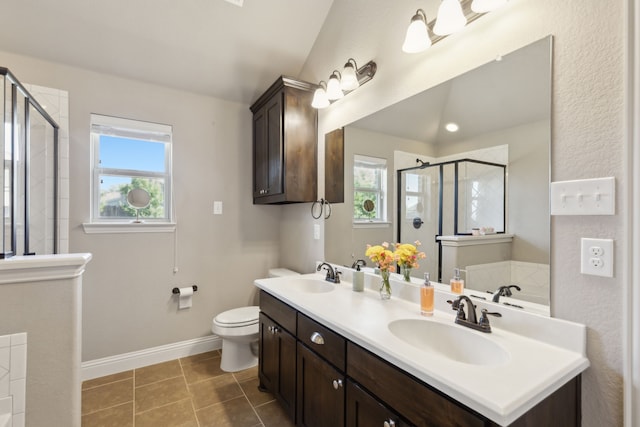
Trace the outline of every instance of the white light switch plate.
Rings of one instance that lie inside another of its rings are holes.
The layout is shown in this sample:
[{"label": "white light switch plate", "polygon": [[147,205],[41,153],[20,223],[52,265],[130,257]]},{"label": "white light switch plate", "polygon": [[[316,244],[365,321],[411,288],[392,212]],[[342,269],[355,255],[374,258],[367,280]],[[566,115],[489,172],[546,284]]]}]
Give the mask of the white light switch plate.
[{"label": "white light switch plate", "polygon": [[221,215],[223,212],[223,205],[222,201],[214,201],[213,212],[214,215]]},{"label": "white light switch plate", "polygon": [[614,241],[610,239],[581,238],[581,273],[591,275],[606,277],[613,277],[614,257]]},{"label": "white light switch plate", "polygon": [[551,215],[615,215],[615,177],[602,178],[552,182],[550,191]]}]

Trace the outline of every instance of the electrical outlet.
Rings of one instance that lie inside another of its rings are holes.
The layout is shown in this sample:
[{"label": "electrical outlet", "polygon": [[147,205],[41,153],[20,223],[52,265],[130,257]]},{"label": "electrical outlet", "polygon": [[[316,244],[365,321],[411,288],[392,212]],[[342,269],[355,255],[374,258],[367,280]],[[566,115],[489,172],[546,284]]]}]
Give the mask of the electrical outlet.
[{"label": "electrical outlet", "polygon": [[601,239],[581,238],[581,273],[591,275],[606,277],[613,277],[613,266],[614,261],[613,252],[613,239]]},{"label": "electrical outlet", "polygon": [[603,267],[604,265],[603,259],[595,257],[589,259],[589,263],[591,267],[599,269]]}]

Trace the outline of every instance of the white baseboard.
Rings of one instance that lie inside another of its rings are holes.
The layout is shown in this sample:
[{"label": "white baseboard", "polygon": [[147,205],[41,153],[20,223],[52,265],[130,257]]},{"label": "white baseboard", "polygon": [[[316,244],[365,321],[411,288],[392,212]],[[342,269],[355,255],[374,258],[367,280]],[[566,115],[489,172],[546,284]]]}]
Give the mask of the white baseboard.
[{"label": "white baseboard", "polygon": [[155,364],[214,350],[221,349],[222,345],[222,339],[215,335],[164,345],[142,350],[88,361],[81,364],[81,376],[83,381]]}]

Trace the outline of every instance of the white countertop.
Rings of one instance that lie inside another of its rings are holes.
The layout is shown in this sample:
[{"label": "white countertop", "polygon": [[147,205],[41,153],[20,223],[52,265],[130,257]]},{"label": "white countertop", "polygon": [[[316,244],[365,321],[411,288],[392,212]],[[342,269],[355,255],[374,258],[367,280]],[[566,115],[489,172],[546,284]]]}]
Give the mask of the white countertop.
[{"label": "white countertop", "polygon": [[[474,331],[505,349],[509,355],[509,360],[499,366],[491,366],[462,363],[437,354],[419,349],[395,336],[387,327],[392,320],[413,318],[449,324],[457,328],[472,329],[454,324],[455,312],[448,310],[446,300],[456,298],[447,292],[444,285],[436,284],[436,311],[432,317],[421,316],[417,298],[418,286],[392,280],[393,296],[391,300],[383,301],[376,290],[380,280],[376,275],[366,273],[364,292],[352,292],[350,282],[338,283],[333,291],[322,293],[301,292],[290,285],[291,277],[260,279],[255,281],[255,285],[352,341],[499,424],[507,426],[587,368],[589,364],[586,354],[586,326],[504,307],[497,308],[504,317],[491,319],[493,333]],[[324,274],[312,274],[294,277],[324,279]],[[485,302],[474,301],[478,315]],[[496,305],[486,305],[492,310],[496,310]]]}]

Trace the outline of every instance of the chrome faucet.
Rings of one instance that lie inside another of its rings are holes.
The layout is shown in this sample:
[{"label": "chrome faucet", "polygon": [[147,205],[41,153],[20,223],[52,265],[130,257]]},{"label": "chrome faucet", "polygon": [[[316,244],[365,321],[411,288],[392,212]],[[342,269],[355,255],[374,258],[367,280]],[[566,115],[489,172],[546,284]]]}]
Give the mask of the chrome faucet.
[{"label": "chrome faucet", "polygon": [[362,267],[365,267],[366,265],[366,261],[362,259],[358,259],[353,263],[351,267],[352,269],[356,269],[358,265]]},{"label": "chrome faucet", "polygon": [[511,288],[515,288],[517,291],[521,291],[520,287],[516,285],[510,285],[508,286],[500,286],[497,290],[493,295],[492,301],[495,302],[499,302],[499,300],[500,296],[511,297],[512,295]]},{"label": "chrome faucet", "polygon": [[329,264],[325,262],[322,263],[317,266],[317,271],[321,271],[321,270],[324,265],[324,268],[327,272],[325,279],[325,280],[336,284],[340,283],[340,279],[339,275],[343,273],[339,272],[336,267],[335,271],[334,268]]},{"label": "chrome faucet", "polygon": [[[503,316],[497,312],[489,312],[485,309],[481,310],[482,315],[478,321],[476,316],[475,306],[469,297],[463,295],[454,301],[447,301],[452,305],[452,309],[457,311],[457,315],[454,323],[487,333],[491,332],[491,328],[489,320],[487,316],[490,315],[498,317]],[[468,307],[466,316],[464,310],[465,302],[467,303]]]}]

